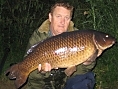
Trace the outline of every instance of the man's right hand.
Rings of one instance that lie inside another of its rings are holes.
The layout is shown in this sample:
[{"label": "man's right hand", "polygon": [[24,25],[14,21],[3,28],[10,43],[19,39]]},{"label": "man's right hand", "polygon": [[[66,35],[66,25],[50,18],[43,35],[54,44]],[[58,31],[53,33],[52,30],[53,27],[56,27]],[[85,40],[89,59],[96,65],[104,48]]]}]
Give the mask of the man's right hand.
[{"label": "man's right hand", "polygon": [[51,71],[51,65],[48,63],[44,63],[43,66],[43,68],[41,64],[38,65],[38,70],[41,71],[42,70],[43,71],[47,71],[45,72],[50,71]]}]

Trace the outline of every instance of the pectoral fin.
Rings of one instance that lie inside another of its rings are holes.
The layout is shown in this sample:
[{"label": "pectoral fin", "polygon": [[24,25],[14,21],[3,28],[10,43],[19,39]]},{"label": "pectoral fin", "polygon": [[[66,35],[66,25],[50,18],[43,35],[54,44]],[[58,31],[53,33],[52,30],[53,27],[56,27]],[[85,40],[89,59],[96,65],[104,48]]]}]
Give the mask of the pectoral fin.
[{"label": "pectoral fin", "polygon": [[76,66],[73,66],[69,67],[64,71],[67,76],[69,76],[73,74],[76,70]]},{"label": "pectoral fin", "polygon": [[94,61],[96,60],[98,54],[98,50],[96,50],[95,53],[88,58],[87,61],[86,61],[82,64],[86,65],[89,65]]}]

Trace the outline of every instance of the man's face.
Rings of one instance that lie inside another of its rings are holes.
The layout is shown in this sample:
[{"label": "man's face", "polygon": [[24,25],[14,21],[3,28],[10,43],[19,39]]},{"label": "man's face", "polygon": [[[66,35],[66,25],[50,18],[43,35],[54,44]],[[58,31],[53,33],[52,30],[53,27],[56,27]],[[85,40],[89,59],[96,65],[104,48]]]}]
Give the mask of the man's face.
[{"label": "man's face", "polygon": [[51,22],[50,27],[51,30],[53,35],[57,35],[67,31],[71,18],[71,11],[66,9],[67,8],[57,6],[54,10],[55,11],[51,14],[50,12],[49,14],[49,21]]}]

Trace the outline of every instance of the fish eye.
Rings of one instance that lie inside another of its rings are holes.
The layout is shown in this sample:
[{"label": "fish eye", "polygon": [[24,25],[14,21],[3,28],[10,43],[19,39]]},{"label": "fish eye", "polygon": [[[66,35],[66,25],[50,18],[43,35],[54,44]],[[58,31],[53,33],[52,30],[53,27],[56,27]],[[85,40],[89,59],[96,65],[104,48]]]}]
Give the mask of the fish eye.
[{"label": "fish eye", "polygon": [[110,35],[106,35],[107,39],[109,36]]}]

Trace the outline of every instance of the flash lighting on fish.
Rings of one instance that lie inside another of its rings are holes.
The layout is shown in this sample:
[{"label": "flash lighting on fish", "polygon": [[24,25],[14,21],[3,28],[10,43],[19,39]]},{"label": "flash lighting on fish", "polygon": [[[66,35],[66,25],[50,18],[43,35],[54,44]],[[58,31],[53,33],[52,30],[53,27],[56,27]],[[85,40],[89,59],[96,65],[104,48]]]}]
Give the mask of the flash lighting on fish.
[{"label": "flash lighting on fish", "polygon": [[106,42],[106,41],[103,37],[103,41]]},{"label": "flash lighting on fish", "polygon": [[109,35],[106,35],[106,37],[109,37]]},{"label": "flash lighting on fish", "polygon": [[83,46],[79,47],[75,46],[77,47],[67,48],[69,47],[64,47],[56,50],[55,53],[58,54],[68,52],[75,52],[84,50],[85,47]]},{"label": "flash lighting on fish", "polygon": [[34,49],[38,44],[39,43],[36,44],[30,47],[32,48],[28,49],[27,54],[31,53],[33,51],[33,47]]},{"label": "flash lighting on fish", "polygon": [[67,51],[68,48],[66,47],[62,47],[64,48],[57,49],[55,52],[56,54],[68,52]]},{"label": "flash lighting on fish", "polygon": [[76,47],[78,46],[71,48],[69,48],[71,53],[72,52],[80,51],[84,50],[85,47],[84,46]]}]

